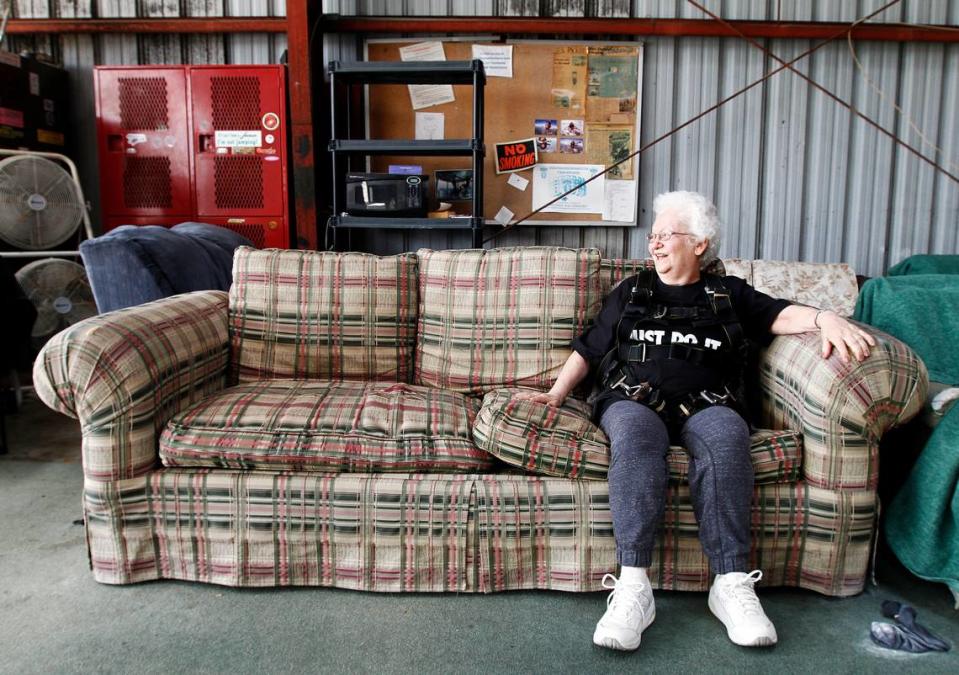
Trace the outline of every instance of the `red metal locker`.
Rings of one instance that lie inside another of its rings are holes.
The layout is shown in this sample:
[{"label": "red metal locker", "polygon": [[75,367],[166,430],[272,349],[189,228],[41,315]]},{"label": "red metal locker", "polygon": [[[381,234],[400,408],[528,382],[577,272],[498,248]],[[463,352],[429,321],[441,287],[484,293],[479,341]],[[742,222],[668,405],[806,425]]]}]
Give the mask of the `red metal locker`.
[{"label": "red metal locker", "polygon": [[192,66],[189,73],[191,135],[197,220],[225,225],[239,231],[262,228],[264,246],[288,248],[290,244],[288,209],[285,70],[283,66]]},{"label": "red metal locker", "polygon": [[288,223],[278,218],[245,217],[225,218],[201,217],[201,222],[217,225],[230,229],[246,237],[258,248],[289,248],[289,234],[286,228]]},{"label": "red metal locker", "polygon": [[190,220],[195,213],[190,162],[186,67],[98,67],[94,69],[102,208],[106,230],[124,222],[148,222],[152,219],[173,221]]}]

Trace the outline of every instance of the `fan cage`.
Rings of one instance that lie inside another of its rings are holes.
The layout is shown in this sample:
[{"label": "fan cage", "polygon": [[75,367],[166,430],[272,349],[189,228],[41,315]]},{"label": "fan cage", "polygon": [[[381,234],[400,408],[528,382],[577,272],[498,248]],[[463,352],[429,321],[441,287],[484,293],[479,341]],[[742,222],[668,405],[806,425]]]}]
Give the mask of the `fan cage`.
[{"label": "fan cage", "polygon": [[18,249],[38,251],[58,246],[71,238],[83,221],[85,209],[81,196],[82,192],[73,177],[61,166],[50,159],[32,154],[17,154],[0,160],[0,240]]}]

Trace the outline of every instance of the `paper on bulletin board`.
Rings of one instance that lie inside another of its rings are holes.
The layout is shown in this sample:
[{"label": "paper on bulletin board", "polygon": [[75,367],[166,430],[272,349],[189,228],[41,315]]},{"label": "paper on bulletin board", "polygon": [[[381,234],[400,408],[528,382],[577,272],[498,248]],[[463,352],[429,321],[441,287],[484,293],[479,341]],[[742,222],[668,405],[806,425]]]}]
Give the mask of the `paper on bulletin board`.
[{"label": "paper on bulletin board", "polygon": [[[437,85],[408,85],[412,106],[414,110],[455,101],[452,85],[445,84]],[[400,47],[399,52],[402,61],[446,61],[442,43],[438,41],[429,41]]]},{"label": "paper on bulletin board", "polygon": [[510,185],[520,191],[525,191],[529,183],[528,179],[524,178],[517,173],[510,173],[507,182]]},{"label": "paper on bulletin board", "polygon": [[606,182],[604,198],[604,206],[602,215],[604,221],[623,222],[636,222],[636,197],[637,185],[635,180],[618,180]]},{"label": "paper on bulletin board", "polygon": [[420,112],[415,112],[415,140],[442,140],[445,136],[445,115],[442,113]]},{"label": "paper on bulletin board", "polygon": [[588,83],[586,105],[586,118],[588,122],[611,124],[635,125],[637,99],[638,59],[639,49],[634,46],[594,46],[589,48],[588,57]]},{"label": "paper on bulletin board", "polygon": [[551,92],[553,106],[566,109],[573,113],[582,113],[585,108],[586,100],[587,68],[587,48],[583,46],[567,46],[555,50],[553,57],[552,88]]},{"label": "paper on bulletin board", "polygon": [[[618,162],[627,158],[633,151],[633,127],[621,125],[611,125],[589,124],[586,129],[586,159],[589,163],[602,164],[606,166],[612,166]],[[617,180],[630,180],[634,179],[633,170],[634,159],[630,159],[610,169],[606,175],[606,179]]]},{"label": "paper on bulletin board", "polygon": [[508,225],[511,221],[515,213],[509,209],[505,206],[502,206],[494,217],[494,220],[504,226]]},{"label": "paper on bulletin board", "polygon": [[546,208],[542,212],[575,213],[589,213],[602,214],[604,210],[605,177],[601,176],[589,183],[584,182],[603,171],[605,167],[601,165],[551,164],[537,164],[533,170],[532,209],[537,210],[556,197],[576,187],[573,192]]},{"label": "paper on bulletin board", "polygon": [[487,77],[498,77],[513,78],[513,67],[512,57],[513,49],[512,45],[472,45],[472,55],[473,59],[478,59],[482,61],[484,65],[484,72]]}]

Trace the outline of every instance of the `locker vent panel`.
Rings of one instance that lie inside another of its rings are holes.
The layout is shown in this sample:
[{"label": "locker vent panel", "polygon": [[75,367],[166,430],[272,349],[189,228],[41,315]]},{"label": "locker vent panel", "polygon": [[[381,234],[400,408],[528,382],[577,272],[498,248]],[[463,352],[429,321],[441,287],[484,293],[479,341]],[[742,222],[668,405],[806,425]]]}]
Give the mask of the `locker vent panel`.
[{"label": "locker vent panel", "polygon": [[169,129],[167,90],[166,79],[157,77],[122,77],[118,79],[119,85],[119,107],[122,128],[126,130],[165,130]]},{"label": "locker vent panel", "polygon": [[256,248],[264,248],[266,244],[264,226],[259,224],[234,223],[230,223],[222,226],[233,231],[234,231],[250,240]]},{"label": "locker vent panel", "polygon": [[263,209],[263,191],[262,160],[257,156],[215,157],[214,176],[215,204],[217,209]]},{"label": "locker vent panel", "polygon": [[172,208],[173,204],[170,159],[165,157],[124,157],[123,184],[123,197],[125,208]]},{"label": "locker vent panel", "polygon": [[260,130],[260,86],[258,77],[232,76],[234,77],[211,77],[212,118],[214,130]]}]

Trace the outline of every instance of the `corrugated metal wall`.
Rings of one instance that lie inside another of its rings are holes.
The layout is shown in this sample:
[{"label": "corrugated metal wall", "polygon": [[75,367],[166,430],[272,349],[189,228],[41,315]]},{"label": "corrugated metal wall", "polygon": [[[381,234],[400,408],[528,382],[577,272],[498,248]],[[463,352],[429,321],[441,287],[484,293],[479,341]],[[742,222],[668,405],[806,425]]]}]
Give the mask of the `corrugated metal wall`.
[{"label": "corrugated metal wall", "polygon": [[[725,225],[722,255],[818,261],[847,261],[861,274],[875,275],[912,253],[959,253],[959,185],[894,143],[791,73],[783,72],[645,153],[641,162],[639,228],[521,227],[497,240],[496,245],[528,243],[600,246],[607,255],[644,256],[644,235],[652,220],[648,207],[656,193],[670,189],[694,189],[714,197]],[[858,70],[844,41],[830,44],[796,65],[800,70],[924,153],[959,175],[959,45],[856,42],[857,58],[885,97],[881,99]],[[733,38],[650,38],[645,41],[642,112],[642,143],[648,142],[777,66],[774,62],[749,44]],[[11,48],[36,48],[60,56],[79,82],[88,84],[94,63],[275,62],[285,47],[285,36],[104,36],[64,36],[54,40],[11,39]],[[344,0],[323,2],[324,12],[367,15],[486,15],[705,18],[684,0]],[[283,15],[283,0],[18,0],[17,16],[74,16]],[[705,6],[729,19],[824,21],[852,21],[881,7],[883,0],[701,0]],[[905,0],[873,21],[959,25],[959,0]],[[461,236],[414,234],[387,240],[385,250],[469,245]],[[357,59],[358,46],[351,36],[324,36],[323,61]],[[762,44],[787,61],[813,45],[811,41],[767,40]],[[85,133],[92,137],[92,99],[88,87],[80,87],[76,101]],[[943,152],[939,155],[910,126],[910,121]],[[891,103],[899,102],[904,114],[898,114]]]}]

